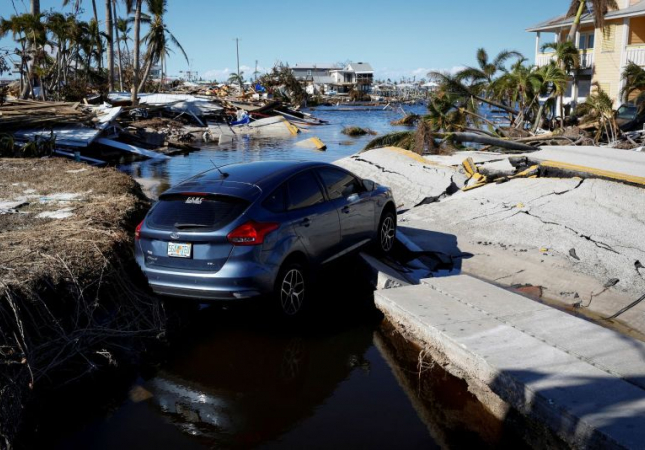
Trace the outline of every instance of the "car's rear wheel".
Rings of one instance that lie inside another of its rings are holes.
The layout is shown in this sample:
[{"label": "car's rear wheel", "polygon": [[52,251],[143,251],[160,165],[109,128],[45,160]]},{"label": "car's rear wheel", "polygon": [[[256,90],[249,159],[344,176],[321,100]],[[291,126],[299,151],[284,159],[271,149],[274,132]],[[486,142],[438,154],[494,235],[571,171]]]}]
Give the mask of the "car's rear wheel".
[{"label": "car's rear wheel", "polygon": [[307,274],[303,265],[297,262],[291,262],[284,265],[279,272],[276,284],[275,295],[278,305],[280,311],[283,316],[291,318],[302,315],[307,305],[307,301],[309,285]]},{"label": "car's rear wheel", "polygon": [[387,254],[391,252],[394,246],[396,231],[396,218],[393,212],[389,211],[383,213],[380,221],[378,230],[376,246],[378,251],[383,254]]}]

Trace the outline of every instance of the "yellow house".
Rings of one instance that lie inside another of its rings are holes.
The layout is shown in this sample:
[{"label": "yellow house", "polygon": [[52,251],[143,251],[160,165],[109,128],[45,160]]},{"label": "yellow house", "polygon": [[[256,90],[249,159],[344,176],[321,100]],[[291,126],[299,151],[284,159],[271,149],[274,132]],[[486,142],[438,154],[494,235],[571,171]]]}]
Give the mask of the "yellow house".
[{"label": "yellow house", "polygon": [[[584,101],[591,91],[592,82],[597,82],[614,100],[614,106],[621,104],[620,93],[622,86],[621,73],[628,62],[632,61],[645,68],[645,0],[616,0],[620,9],[607,12],[604,28],[595,28],[593,15],[591,9],[593,3],[587,0],[587,8],[582,17],[580,27],[575,39],[575,43],[581,54],[581,67],[575,80],[571,82],[564,99],[564,104],[576,104]],[[527,32],[536,32],[535,65],[540,66],[547,64],[553,57],[553,53],[542,53],[541,48],[545,42],[561,42],[566,40],[574,18],[566,18],[562,15],[529,28]]]}]

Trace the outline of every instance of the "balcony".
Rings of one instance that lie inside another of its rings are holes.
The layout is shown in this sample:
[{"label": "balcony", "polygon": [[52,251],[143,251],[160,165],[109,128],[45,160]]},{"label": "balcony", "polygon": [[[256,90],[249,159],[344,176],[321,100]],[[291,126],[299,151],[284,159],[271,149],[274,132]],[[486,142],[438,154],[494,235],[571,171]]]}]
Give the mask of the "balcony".
[{"label": "balcony", "polygon": [[[593,69],[594,59],[593,48],[588,50],[580,50],[580,69],[582,70]],[[549,53],[538,53],[536,59],[536,66],[541,67],[546,65],[555,58],[555,53],[551,52]],[[641,65],[645,65],[645,54],[644,52],[643,57],[644,63]],[[645,47],[641,48],[645,52]]]},{"label": "balcony", "polygon": [[645,66],[645,46],[628,46],[626,49],[626,60],[631,61],[641,66]]}]

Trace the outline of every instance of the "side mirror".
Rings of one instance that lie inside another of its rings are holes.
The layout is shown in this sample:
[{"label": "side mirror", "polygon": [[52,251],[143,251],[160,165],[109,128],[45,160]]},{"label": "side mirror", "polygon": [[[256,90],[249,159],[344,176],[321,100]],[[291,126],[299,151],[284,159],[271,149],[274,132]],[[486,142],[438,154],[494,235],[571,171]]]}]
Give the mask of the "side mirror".
[{"label": "side mirror", "polygon": [[363,185],[364,187],[367,192],[371,192],[375,190],[377,185],[376,184],[374,181],[366,179],[364,179],[363,181],[362,179]]}]

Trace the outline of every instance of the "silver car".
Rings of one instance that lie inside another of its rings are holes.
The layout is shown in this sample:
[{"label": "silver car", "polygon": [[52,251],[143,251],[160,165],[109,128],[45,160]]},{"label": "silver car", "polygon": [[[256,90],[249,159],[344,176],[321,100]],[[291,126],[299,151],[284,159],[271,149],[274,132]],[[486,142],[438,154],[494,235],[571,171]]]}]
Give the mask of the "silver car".
[{"label": "silver car", "polygon": [[288,316],[298,315],[307,305],[311,286],[320,267],[358,249],[371,244],[378,252],[387,253],[393,249],[396,229],[396,208],[390,189],[362,179],[337,166],[318,162],[270,161],[228,165],[201,173],[179,184],[162,194],[135,232],[135,256],[154,292],[166,296],[205,300],[238,300],[262,296],[272,297],[281,311]]}]

